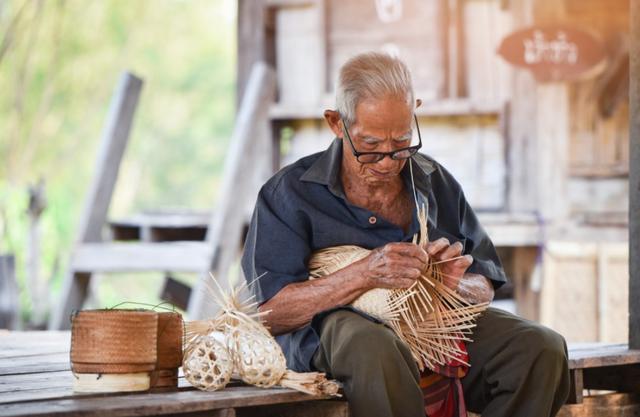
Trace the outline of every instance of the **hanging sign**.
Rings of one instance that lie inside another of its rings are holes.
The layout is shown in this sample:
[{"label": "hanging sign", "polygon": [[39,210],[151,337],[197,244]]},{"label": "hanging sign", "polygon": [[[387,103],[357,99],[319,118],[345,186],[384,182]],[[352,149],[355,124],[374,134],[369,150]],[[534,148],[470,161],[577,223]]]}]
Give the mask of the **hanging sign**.
[{"label": "hanging sign", "polygon": [[606,53],[604,46],[600,39],[586,31],[563,25],[532,27],[515,32],[503,39],[498,49],[498,54],[511,64],[518,67],[529,69],[538,81],[568,81],[586,78],[594,74],[605,65]]}]

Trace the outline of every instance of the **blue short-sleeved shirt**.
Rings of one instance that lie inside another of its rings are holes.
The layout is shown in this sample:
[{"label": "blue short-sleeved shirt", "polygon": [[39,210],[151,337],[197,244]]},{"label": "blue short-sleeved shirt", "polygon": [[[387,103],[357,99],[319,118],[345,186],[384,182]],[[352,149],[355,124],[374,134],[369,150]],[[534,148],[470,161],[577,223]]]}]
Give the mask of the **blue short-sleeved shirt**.
[{"label": "blue short-sleeved shirt", "polygon": [[[326,151],[308,156],[280,170],[260,190],[246,241],[242,261],[243,271],[259,304],[266,302],[288,284],[307,280],[309,275],[307,264],[313,251],[337,245],[357,245],[371,250],[391,242],[410,241],[419,228],[415,209],[411,226],[408,232],[370,211],[352,204],[345,197],[340,178],[342,143],[340,139],[335,139]],[[419,205],[426,204],[428,208],[428,228],[430,241],[444,236],[452,243],[458,241],[464,245],[464,253],[473,255],[474,260],[468,272],[479,273],[490,279],[496,289],[505,282],[506,278],[494,246],[467,202],[460,186],[450,173],[432,159],[422,154],[415,154],[411,165]],[[318,327],[321,320],[331,309],[315,316],[311,323],[292,332],[275,337],[285,353],[288,368],[302,372],[311,370],[311,360],[319,345]],[[407,192],[412,193],[409,162],[401,173],[407,185]],[[372,216],[377,217],[375,222],[369,221]]]}]

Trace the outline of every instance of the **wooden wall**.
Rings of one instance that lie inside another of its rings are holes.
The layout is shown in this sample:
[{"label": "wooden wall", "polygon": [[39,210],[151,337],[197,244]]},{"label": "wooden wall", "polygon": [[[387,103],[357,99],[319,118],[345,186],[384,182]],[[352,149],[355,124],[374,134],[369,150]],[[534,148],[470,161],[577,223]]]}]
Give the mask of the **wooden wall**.
[{"label": "wooden wall", "polygon": [[571,204],[571,214],[585,223],[626,225],[628,216],[629,124],[628,92],[629,62],[629,2],[625,0],[565,0],[567,20],[573,24],[591,30],[604,42],[608,56],[607,66],[595,77],[569,85],[570,148],[569,155],[569,192]]},{"label": "wooden wall", "polygon": [[[426,104],[418,113],[424,140],[424,152],[436,158],[454,173],[463,186],[472,204],[480,210],[502,210],[506,209],[507,175],[507,146],[500,115],[509,96],[511,69],[494,53],[500,41],[511,29],[511,17],[498,0],[436,1],[407,1],[385,2],[399,7],[384,7],[382,1],[342,0],[328,0],[324,2],[313,1],[274,9],[276,26],[275,37],[276,62],[279,84],[278,101],[274,113],[280,121],[279,128],[293,128],[294,132],[281,164],[289,163],[304,155],[324,149],[333,137],[320,120],[324,108],[334,108],[334,87],[339,67],[350,57],[357,53],[372,50],[392,53],[406,61],[412,72],[416,94]],[[471,149],[462,156],[456,149]]]},{"label": "wooden wall", "polygon": [[596,341],[618,343],[626,343],[628,336],[628,248],[626,243],[579,242],[553,241],[546,243],[543,260],[543,268],[546,281],[541,293],[541,322],[558,331],[570,342],[591,342]]},{"label": "wooden wall", "polygon": [[[246,42],[240,45],[240,57],[259,56],[276,66],[279,94],[270,112],[275,141],[279,148],[277,168],[310,153],[324,150],[333,138],[322,117],[323,109],[334,108],[334,85],[338,69],[351,55],[371,49],[395,54],[407,62],[413,72],[416,94],[425,104],[417,111],[424,143],[423,151],[442,163],[457,178],[497,245],[504,246],[512,258],[505,261],[513,267],[514,289],[522,311],[528,318],[539,319],[570,335],[570,340],[623,340],[618,328],[601,326],[603,305],[607,305],[607,322],[621,323],[626,310],[623,300],[627,277],[621,270],[626,258],[615,245],[625,243],[628,218],[628,140],[629,107],[626,103],[625,66],[629,27],[628,0],[262,0],[262,15],[247,4],[258,0],[239,0],[242,7],[260,18],[265,31],[259,40],[251,25],[243,24]],[[609,54],[606,66],[590,78],[573,83],[537,83],[529,72],[509,66],[495,53],[501,40],[510,32],[530,25],[563,22],[595,32],[604,39]],[[571,320],[577,315],[585,327],[574,338]],[[595,253],[601,250],[616,255],[604,260]]]},{"label": "wooden wall", "polygon": [[401,57],[411,69],[414,80],[414,89],[425,101],[446,96],[445,77],[445,56],[443,52],[445,25],[445,5],[441,1],[390,1],[391,7],[384,7],[384,1],[337,0],[327,0],[327,44],[329,85],[334,87],[339,69],[349,58],[358,53],[375,50],[388,52]]}]

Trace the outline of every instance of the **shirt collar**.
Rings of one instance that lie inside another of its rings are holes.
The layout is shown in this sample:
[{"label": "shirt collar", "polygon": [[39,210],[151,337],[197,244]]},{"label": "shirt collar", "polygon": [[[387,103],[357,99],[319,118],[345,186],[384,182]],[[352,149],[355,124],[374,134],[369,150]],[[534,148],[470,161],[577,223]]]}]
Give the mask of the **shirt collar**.
[{"label": "shirt collar", "polygon": [[[333,194],[344,199],[345,195],[340,178],[340,172],[342,160],[342,142],[339,138],[335,138],[331,144],[305,172],[300,178],[301,181],[310,182],[326,185]],[[413,171],[414,181],[417,188],[424,192],[428,191],[430,185],[429,176],[435,169],[433,162],[421,154],[416,154],[411,158],[413,162]],[[406,164],[402,171],[401,175],[406,178],[410,176],[409,164]]]}]

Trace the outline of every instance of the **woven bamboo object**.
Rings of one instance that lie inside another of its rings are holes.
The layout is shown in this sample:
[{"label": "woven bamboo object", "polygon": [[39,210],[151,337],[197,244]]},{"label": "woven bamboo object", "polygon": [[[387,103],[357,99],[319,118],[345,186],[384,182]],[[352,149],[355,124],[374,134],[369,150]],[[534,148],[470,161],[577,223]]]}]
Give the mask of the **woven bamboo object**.
[{"label": "woven bamboo object", "polygon": [[151,374],[151,387],[177,387],[178,381],[178,369],[181,365],[182,361],[182,356],[183,332],[184,324],[181,314],[174,312],[159,312],[158,317],[157,341],[156,345],[157,355],[156,367]]},{"label": "woven bamboo object", "polygon": [[226,339],[224,334],[217,332],[213,332],[203,335],[199,335],[190,342],[185,349],[183,368],[185,379],[195,387],[202,390],[209,391],[215,391],[224,388],[230,380],[234,368],[234,364],[231,355],[226,346]]},{"label": "woven bamboo object", "polygon": [[321,373],[298,373],[287,370],[285,357],[280,347],[265,326],[261,323],[261,319],[267,312],[259,313],[255,302],[246,301],[242,302],[239,295],[245,287],[236,288],[227,295],[212,277],[215,287],[209,287],[212,299],[220,308],[220,312],[213,319],[188,322],[186,326],[186,343],[183,367],[186,379],[199,389],[208,390],[222,389],[228,381],[227,376],[239,379],[246,383],[265,388],[279,385],[314,395],[338,395],[339,384],[329,380]]},{"label": "woven bamboo object", "polygon": [[80,311],[72,317],[71,366],[74,376],[74,391],[83,392],[111,392],[140,391],[155,388],[178,387],[178,370],[182,362],[183,329],[184,325],[181,314],[174,312],[157,312],[142,310],[131,310],[111,309],[101,310]]},{"label": "woven bamboo object", "polygon": [[158,314],[150,311],[126,310],[92,310],[79,312],[72,317],[72,325],[71,350],[70,354],[72,371],[76,373],[103,374],[119,374],[149,372],[155,370],[157,358],[156,350],[158,323]]},{"label": "woven bamboo object", "polygon": [[[440,266],[444,261],[437,262],[430,258],[427,268],[412,288],[399,290],[378,288],[366,292],[352,303],[354,307],[384,322],[408,345],[414,358],[422,371],[426,367],[431,369],[436,365],[443,365],[453,359],[460,360],[461,351],[457,341],[472,341],[469,337],[477,316],[488,307],[488,303],[473,305],[464,300],[456,291],[452,290],[444,284],[445,276]],[[356,246],[337,246],[324,249],[313,253],[309,263],[310,275],[312,279],[320,278],[337,271],[367,256],[372,251]],[[425,249],[428,242],[426,211],[423,206],[419,213],[420,237],[414,235],[414,242]]]}]

